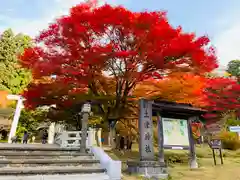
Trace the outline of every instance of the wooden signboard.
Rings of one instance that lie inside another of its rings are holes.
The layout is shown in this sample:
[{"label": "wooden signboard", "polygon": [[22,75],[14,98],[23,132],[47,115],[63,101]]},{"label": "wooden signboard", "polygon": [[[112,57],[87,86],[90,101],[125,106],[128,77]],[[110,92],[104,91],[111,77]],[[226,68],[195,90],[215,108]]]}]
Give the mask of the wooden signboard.
[{"label": "wooden signboard", "polygon": [[222,147],[222,143],[220,139],[214,139],[210,140],[209,146],[210,144],[211,149],[221,149]]},{"label": "wooden signboard", "polygon": [[222,143],[220,139],[211,139],[209,143],[209,145],[212,150],[213,154],[214,163],[216,166],[216,161],[215,150],[219,150],[219,154],[221,162],[222,165],[223,163],[222,148]]}]

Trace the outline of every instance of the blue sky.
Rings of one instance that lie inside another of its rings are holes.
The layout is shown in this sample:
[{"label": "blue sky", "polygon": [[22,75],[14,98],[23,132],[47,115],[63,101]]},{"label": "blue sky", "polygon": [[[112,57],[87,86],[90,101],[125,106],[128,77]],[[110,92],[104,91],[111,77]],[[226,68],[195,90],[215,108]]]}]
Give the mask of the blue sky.
[{"label": "blue sky", "polygon": [[[229,60],[240,58],[240,48],[238,47],[240,43],[240,19],[239,21],[240,13],[240,0],[203,0],[199,1],[185,0],[108,0],[106,1],[112,4],[121,4],[134,11],[149,10],[164,10],[168,12],[169,22],[175,26],[181,25],[185,31],[194,32],[198,35],[207,35],[211,38],[212,44],[216,47],[219,60],[221,65],[226,65]],[[0,32],[8,28],[12,28],[16,33],[20,32],[35,36],[42,29],[46,28],[48,24],[54,20],[57,17],[68,13],[68,9],[75,4],[82,2],[82,0],[5,0],[1,2],[0,11]]]}]

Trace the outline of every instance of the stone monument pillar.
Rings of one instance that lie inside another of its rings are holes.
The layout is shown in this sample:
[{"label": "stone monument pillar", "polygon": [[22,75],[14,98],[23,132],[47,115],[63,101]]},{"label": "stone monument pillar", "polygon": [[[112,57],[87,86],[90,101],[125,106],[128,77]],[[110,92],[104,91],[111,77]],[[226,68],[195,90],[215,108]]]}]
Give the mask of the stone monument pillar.
[{"label": "stone monument pillar", "polygon": [[142,99],[141,101],[140,99],[140,106],[139,123],[140,139],[139,146],[140,160],[143,161],[154,161],[154,156],[153,137],[153,131],[152,112],[152,106],[151,102],[147,101]]},{"label": "stone monument pillar", "polygon": [[141,99],[139,103],[140,108],[139,117],[139,122],[140,140],[139,145],[140,161],[136,162],[127,162],[128,167],[128,171],[131,173],[135,173],[147,176],[148,177],[166,178],[168,176],[165,165],[162,164],[155,160],[154,148],[153,141],[153,132],[152,111],[152,101],[144,100],[146,99]]}]

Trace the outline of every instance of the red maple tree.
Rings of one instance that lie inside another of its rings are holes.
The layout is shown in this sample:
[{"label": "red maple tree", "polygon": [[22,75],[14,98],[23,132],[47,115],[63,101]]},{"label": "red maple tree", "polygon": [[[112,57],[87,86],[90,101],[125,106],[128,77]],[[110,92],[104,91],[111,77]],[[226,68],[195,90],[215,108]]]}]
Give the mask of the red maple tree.
[{"label": "red maple tree", "polygon": [[[75,99],[69,96],[74,93],[80,94],[89,92],[95,96],[110,95],[114,97],[111,103],[112,108],[105,108],[106,114],[120,114],[128,101],[127,97],[131,94],[138,83],[150,77],[159,78],[173,71],[190,71],[194,73],[202,73],[211,71],[217,67],[215,52],[212,47],[208,47],[209,40],[206,36],[198,37],[193,33],[186,33],[182,31],[181,27],[175,28],[168,23],[165,12],[158,11],[150,12],[133,12],[121,6],[114,7],[108,4],[98,7],[91,3],[82,3],[70,9],[70,15],[58,19],[53,23],[36,38],[36,46],[31,48],[26,49],[21,58],[21,62],[23,66],[31,70],[35,79],[40,79],[40,83],[32,83],[24,95],[27,99],[26,103],[31,107],[42,105],[65,103]],[[101,90],[111,78],[114,91]],[[41,79],[55,75],[50,81],[42,82]]]},{"label": "red maple tree", "polygon": [[203,100],[206,107],[204,107],[210,111],[208,112],[212,112],[214,113],[207,114],[206,117],[209,118],[213,118],[220,114],[224,112],[233,111],[237,112],[240,108],[240,84],[238,84],[236,80],[231,79],[229,78],[219,77],[217,78],[210,78],[206,80],[206,85],[204,89],[203,95]]}]

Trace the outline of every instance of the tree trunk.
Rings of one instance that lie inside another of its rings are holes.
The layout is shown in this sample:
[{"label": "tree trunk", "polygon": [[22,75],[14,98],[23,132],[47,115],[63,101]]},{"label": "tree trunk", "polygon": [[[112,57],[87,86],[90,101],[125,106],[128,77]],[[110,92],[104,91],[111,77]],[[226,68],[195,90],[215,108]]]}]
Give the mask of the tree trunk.
[{"label": "tree trunk", "polygon": [[109,128],[108,141],[109,146],[113,149],[117,148],[116,147],[116,121],[111,119],[112,120],[108,120],[109,124]]},{"label": "tree trunk", "polygon": [[82,153],[86,153],[86,142],[87,138],[88,124],[89,113],[84,112],[83,114],[82,121],[81,136],[80,152]]},{"label": "tree trunk", "polygon": [[116,148],[116,130],[115,125],[114,127],[110,127],[109,137],[110,143],[111,148],[114,149]]}]

